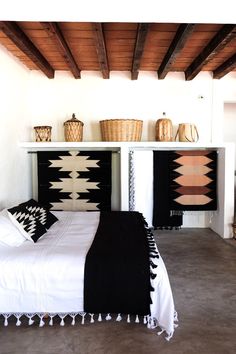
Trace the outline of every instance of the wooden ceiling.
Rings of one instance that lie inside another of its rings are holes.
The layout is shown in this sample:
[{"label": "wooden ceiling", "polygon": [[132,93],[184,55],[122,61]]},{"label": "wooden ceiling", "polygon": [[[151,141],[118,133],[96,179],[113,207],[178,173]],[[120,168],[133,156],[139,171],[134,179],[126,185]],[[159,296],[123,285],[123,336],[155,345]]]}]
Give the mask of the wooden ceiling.
[{"label": "wooden ceiling", "polygon": [[179,24],[173,23],[96,23],[74,22],[23,22],[1,21],[0,26],[0,43],[4,46],[15,56],[31,70],[41,70],[49,79],[53,78],[56,70],[70,71],[74,78],[79,79],[83,70],[100,71],[104,79],[109,79],[110,71],[130,71],[132,80],[138,79],[139,71],[156,71],[158,79],[164,79],[169,72],[184,72],[186,80],[193,80],[200,71],[211,71],[214,79],[220,79],[228,73],[236,70],[236,24],[189,24],[183,23]]}]

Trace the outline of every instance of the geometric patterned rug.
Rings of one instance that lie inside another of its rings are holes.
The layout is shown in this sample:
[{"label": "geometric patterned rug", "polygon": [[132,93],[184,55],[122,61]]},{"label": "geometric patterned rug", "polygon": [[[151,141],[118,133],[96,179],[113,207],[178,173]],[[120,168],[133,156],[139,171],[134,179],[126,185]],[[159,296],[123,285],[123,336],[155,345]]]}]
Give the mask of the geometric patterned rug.
[{"label": "geometric patterned rug", "polygon": [[170,174],[170,155],[173,155],[173,151],[155,150],[153,152],[153,218],[152,223],[154,228],[178,228],[182,226],[183,220],[182,212],[172,213],[171,199]]},{"label": "geometric patterned rug", "polygon": [[171,210],[178,210],[189,211],[196,210],[217,210],[217,192],[216,194],[217,186],[217,151],[201,150],[184,150],[182,151],[175,151],[170,154],[170,188]]},{"label": "geometric patterned rug", "polygon": [[46,207],[55,210],[78,210],[82,211],[95,210],[111,210],[111,151],[74,151],[43,151],[37,152],[38,166],[38,201]]}]

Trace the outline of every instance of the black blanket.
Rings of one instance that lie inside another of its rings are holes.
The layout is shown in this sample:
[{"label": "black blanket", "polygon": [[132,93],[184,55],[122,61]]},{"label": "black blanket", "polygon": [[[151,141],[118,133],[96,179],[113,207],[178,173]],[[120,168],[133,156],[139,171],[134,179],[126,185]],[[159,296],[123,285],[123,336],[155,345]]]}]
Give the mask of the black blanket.
[{"label": "black blanket", "polygon": [[84,287],[84,311],[91,313],[117,313],[146,315],[150,313],[150,282],[149,243],[147,235],[147,231],[144,225],[145,223],[142,214],[135,212],[101,212],[100,217],[100,222],[93,243],[86,257]]}]

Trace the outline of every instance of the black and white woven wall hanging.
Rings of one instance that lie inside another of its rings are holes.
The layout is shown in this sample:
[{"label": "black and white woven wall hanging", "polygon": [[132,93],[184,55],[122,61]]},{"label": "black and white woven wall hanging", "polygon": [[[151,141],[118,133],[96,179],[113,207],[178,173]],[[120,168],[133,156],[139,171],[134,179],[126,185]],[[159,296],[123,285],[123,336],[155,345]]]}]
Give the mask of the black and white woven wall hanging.
[{"label": "black and white woven wall hanging", "polygon": [[37,153],[38,163],[38,201],[53,210],[111,210],[111,151],[44,151]]}]

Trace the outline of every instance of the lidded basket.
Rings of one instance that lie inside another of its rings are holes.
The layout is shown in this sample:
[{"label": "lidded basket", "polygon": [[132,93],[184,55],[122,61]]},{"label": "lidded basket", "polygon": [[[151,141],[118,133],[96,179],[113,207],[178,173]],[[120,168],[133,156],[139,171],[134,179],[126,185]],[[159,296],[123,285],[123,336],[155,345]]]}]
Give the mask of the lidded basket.
[{"label": "lidded basket", "polygon": [[71,119],[64,122],[64,127],[65,141],[72,142],[78,142],[82,141],[83,137],[83,129],[84,123],[79,120],[76,118],[74,112]]},{"label": "lidded basket", "polygon": [[171,119],[167,118],[165,112],[163,112],[163,118],[157,120],[156,123],[156,141],[160,141],[167,142],[173,141],[173,128]]}]

